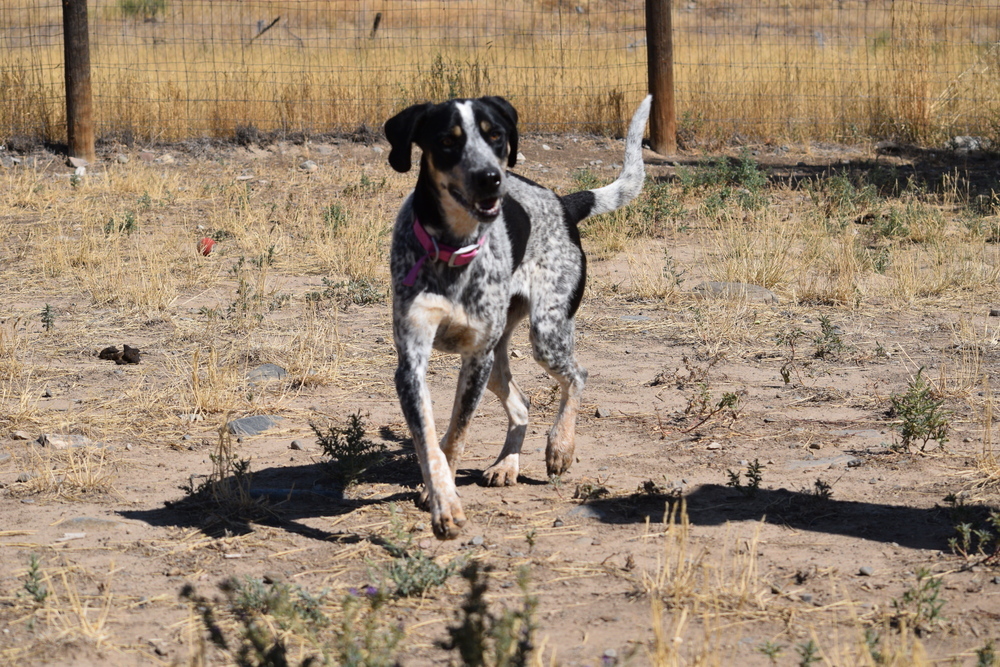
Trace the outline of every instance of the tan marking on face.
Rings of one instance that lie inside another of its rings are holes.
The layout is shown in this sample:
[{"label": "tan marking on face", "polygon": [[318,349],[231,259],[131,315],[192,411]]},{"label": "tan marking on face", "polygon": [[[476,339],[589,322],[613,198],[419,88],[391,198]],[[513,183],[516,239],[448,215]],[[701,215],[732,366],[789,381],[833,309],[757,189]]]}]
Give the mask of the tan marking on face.
[{"label": "tan marking on face", "polygon": [[451,129],[451,134],[455,136],[456,137],[461,137],[463,133],[462,127],[460,125],[456,125]]},{"label": "tan marking on face", "polygon": [[448,191],[449,187],[455,187],[464,195],[465,193],[460,180],[455,178],[448,172],[438,169],[434,163],[432,154],[427,153],[427,164],[432,180],[437,184],[440,194],[440,199],[446,222],[450,225],[452,233],[457,237],[466,238],[475,235],[479,226],[478,220],[471,216],[467,210],[456,201]]},{"label": "tan marking on face", "polygon": [[492,125],[486,120],[482,120],[480,123],[480,127],[483,133],[488,133],[492,129]]}]

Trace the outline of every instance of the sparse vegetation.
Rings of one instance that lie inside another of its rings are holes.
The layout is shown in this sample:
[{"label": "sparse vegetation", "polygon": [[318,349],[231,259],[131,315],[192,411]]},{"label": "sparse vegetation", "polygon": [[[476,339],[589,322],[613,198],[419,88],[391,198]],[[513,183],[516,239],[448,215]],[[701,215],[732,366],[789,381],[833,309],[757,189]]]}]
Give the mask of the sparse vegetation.
[{"label": "sparse vegetation", "polygon": [[[692,173],[743,169],[735,185],[715,175],[685,190],[677,167],[648,162],[647,193],[620,217],[583,225],[589,279],[577,320],[577,350],[591,376],[579,406],[577,462],[565,476],[546,486],[541,456],[561,391],[531,360],[529,327],[516,329],[509,345],[511,371],[531,403],[518,487],[480,488],[474,485],[507,436],[503,406],[488,392],[470,431],[456,481],[469,521],[455,542],[435,541],[426,512],[412,506],[421,478],[390,381],[394,367],[386,259],[392,220],[415,175],[396,175],[363,143],[381,140],[358,129],[358,144],[260,131],[246,147],[149,146],[154,155],[175,152],[174,164],[141,159],[128,143],[104,145],[131,157],[128,163],[107,159],[75,191],[42,147],[0,153],[0,507],[10,518],[0,537],[14,567],[0,596],[0,663],[142,660],[195,665],[232,664],[246,646],[245,660],[357,664],[447,660],[448,627],[464,626],[462,565],[493,567],[482,601],[499,629],[505,611],[523,611],[517,571],[531,567],[534,633],[529,664],[604,662],[600,652],[613,647],[618,663],[715,664],[775,661],[797,665],[811,636],[821,663],[907,665],[988,656],[989,619],[975,612],[997,569],[997,465],[992,455],[990,366],[1000,344],[994,308],[1000,253],[993,237],[995,176],[972,159],[942,181],[920,158],[888,156],[871,168],[863,146],[828,160],[841,183],[823,183],[827,147],[804,156],[755,143],[748,157],[727,148],[691,167]],[[606,142],[602,164],[588,165],[590,183],[610,181],[620,142],[612,139],[542,137],[524,133],[519,173],[568,192],[584,151]],[[457,365],[455,356],[433,354],[428,369],[439,439],[444,433]],[[230,413],[284,416],[272,431],[216,445],[216,431]],[[712,279],[768,285],[779,302],[691,294],[692,286]],[[903,446],[904,411],[882,414],[895,400],[902,408],[921,363],[928,440],[914,427]],[[121,367],[95,359],[92,351],[125,342],[149,351],[142,365]],[[41,434],[85,435],[97,445],[54,450],[34,443]],[[213,600],[181,606],[154,579],[176,590],[190,580]],[[944,479],[968,509],[927,506]],[[829,544],[817,570],[789,544]],[[933,551],[938,593],[912,575]],[[255,382],[251,374],[265,363],[287,370],[283,381]],[[174,3],[155,22],[128,24],[130,30],[167,32]],[[246,49],[249,64],[287,24],[283,21]],[[201,610],[210,605],[228,650],[213,643]],[[831,473],[824,458],[857,456],[864,465]],[[320,168],[305,178],[297,169],[296,150],[314,157]],[[441,86],[463,64],[445,55]],[[195,251],[205,236],[219,241],[209,257]],[[484,630],[484,656],[495,656],[496,636]],[[705,201],[726,187],[730,193],[713,212]],[[132,232],[106,223],[126,221],[131,210],[137,224]],[[342,498],[331,481],[354,479]],[[685,501],[691,508],[690,526],[676,513]],[[594,417],[597,406],[613,409],[613,420]],[[56,319],[47,331],[42,313],[46,303]],[[234,598],[214,584],[230,579]],[[563,7],[564,20],[587,20]]]},{"label": "sparse vegetation", "polygon": [[755,496],[760,489],[760,486],[763,480],[763,473],[765,466],[756,459],[747,465],[746,473],[746,483],[742,481],[741,473],[738,471],[727,470],[728,480],[726,486],[737,490],[746,497],[751,498]]},{"label": "sparse vegetation", "polygon": [[346,427],[330,426],[325,430],[314,423],[310,425],[317,437],[317,443],[326,459],[323,464],[328,475],[344,487],[354,484],[371,468],[379,464],[385,458],[386,448],[383,443],[372,441],[366,437],[364,422],[360,412],[349,415]]},{"label": "sparse vegetation", "polygon": [[900,598],[892,600],[895,611],[894,622],[898,624],[904,623],[909,627],[920,633],[930,632],[943,621],[942,609],[946,603],[945,599],[941,596],[942,578],[934,575],[925,568],[919,568],[915,574],[916,582],[914,586],[908,587]]},{"label": "sparse vegetation", "polygon": [[892,416],[900,421],[899,428],[902,448],[908,451],[911,445],[917,442],[921,442],[921,452],[925,449],[929,441],[935,440],[942,449],[946,444],[949,427],[949,413],[942,408],[945,399],[935,398],[933,387],[923,376],[922,367],[910,382],[905,392],[891,395]]}]

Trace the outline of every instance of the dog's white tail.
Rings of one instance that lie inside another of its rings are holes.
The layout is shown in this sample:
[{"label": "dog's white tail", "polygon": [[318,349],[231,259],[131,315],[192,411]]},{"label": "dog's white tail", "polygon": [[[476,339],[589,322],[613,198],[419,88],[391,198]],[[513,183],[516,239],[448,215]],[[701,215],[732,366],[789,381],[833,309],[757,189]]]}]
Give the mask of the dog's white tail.
[{"label": "dog's white tail", "polygon": [[648,95],[639,106],[631,120],[626,138],[626,148],[623,168],[618,178],[609,185],[592,190],[594,197],[593,206],[587,215],[596,215],[613,211],[629,203],[641,192],[645,176],[641,145],[651,106],[652,96]]}]

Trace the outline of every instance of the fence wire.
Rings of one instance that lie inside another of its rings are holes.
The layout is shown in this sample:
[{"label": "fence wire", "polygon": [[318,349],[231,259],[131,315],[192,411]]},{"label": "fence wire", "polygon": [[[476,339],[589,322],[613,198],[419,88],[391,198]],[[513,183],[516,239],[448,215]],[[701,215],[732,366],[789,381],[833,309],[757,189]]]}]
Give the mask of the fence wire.
[{"label": "fence wire", "polygon": [[[525,130],[618,133],[647,88],[644,4],[636,0],[311,0],[89,0],[89,15],[95,121],[99,138],[123,141],[168,141],[200,136],[227,137],[274,132],[286,135],[370,131],[407,103],[460,96],[505,95],[518,107]],[[1000,6],[985,3],[899,0],[748,0],[673,0],[676,105],[682,142],[690,146],[704,140],[833,140],[849,142],[884,137],[933,143],[959,133],[996,137],[1000,123]],[[23,136],[59,141],[65,137],[61,6],[59,0],[6,0],[0,4],[0,142]]]}]

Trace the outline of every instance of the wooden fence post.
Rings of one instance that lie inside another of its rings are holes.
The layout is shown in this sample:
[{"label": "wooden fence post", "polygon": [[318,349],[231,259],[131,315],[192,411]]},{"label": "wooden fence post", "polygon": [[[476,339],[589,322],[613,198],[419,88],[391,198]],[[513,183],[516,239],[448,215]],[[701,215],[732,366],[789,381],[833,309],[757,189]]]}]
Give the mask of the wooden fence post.
[{"label": "wooden fence post", "polygon": [[656,152],[665,155],[675,154],[677,150],[677,131],[674,92],[671,0],[645,0],[649,92],[654,96],[650,119],[651,148]]},{"label": "wooden fence post", "polygon": [[90,162],[96,162],[94,127],[92,113],[92,99],[87,8],[87,0],[62,0],[64,39],[64,70],[65,74],[68,153],[70,157],[82,158]]}]

